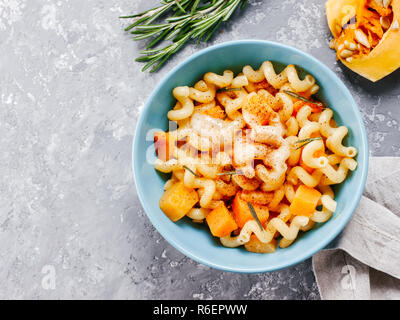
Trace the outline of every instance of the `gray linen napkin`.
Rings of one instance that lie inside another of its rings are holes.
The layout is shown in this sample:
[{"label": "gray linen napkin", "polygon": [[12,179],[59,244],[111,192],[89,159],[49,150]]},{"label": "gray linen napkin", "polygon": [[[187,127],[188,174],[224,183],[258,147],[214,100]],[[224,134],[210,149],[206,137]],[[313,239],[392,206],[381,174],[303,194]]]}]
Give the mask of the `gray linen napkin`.
[{"label": "gray linen napkin", "polygon": [[326,248],[313,256],[313,267],[319,289],[322,299],[400,299],[400,158],[392,157],[370,157],[370,164],[366,187],[361,200],[350,221],[340,235]]}]

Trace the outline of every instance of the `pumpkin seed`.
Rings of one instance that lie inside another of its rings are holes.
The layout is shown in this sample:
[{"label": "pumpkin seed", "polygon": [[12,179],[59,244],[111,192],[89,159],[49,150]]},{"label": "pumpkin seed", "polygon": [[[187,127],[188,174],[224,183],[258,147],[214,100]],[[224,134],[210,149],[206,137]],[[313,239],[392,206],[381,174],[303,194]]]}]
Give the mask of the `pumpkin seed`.
[{"label": "pumpkin seed", "polygon": [[356,28],[355,33],[356,40],[364,46],[368,48],[370,48],[370,44],[367,37],[363,31],[359,29],[357,29]]},{"label": "pumpkin seed", "polygon": [[390,6],[391,0],[382,0],[382,3],[385,8],[388,8],[389,4]]},{"label": "pumpkin seed", "polygon": [[346,48],[352,51],[354,51],[357,47],[355,43],[351,42],[350,43],[347,39],[345,42],[345,44]]},{"label": "pumpkin seed", "polygon": [[349,50],[345,49],[340,52],[340,56],[343,58],[347,58],[353,55],[353,52]]}]

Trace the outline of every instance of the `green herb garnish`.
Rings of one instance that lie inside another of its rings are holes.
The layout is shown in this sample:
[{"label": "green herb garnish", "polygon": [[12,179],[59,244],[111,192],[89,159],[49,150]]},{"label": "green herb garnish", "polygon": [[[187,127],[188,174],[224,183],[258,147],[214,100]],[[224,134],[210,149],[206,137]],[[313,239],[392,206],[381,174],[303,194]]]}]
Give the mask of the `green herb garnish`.
[{"label": "green herb garnish", "polygon": [[200,178],[200,176],[188,167],[185,165],[183,165],[183,169],[184,168],[194,175],[195,176]]},{"label": "green herb garnish", "polygon": [[244,89],[240,88],[221,88],[217,90],[217,93],[228,92],[237,91],[241,91]]},{"label": "green herb garnish", "polygon": [[286,90],[283,90],[283,92],[293,97],[303,101],[306,102],[314,104],[320,106],[318,107],[322,107],[323,105],[323,103],[315,101],[313,101],[302,96],[294,92]]},{"label": "green herb garnish", "polygon": [[247,202],[248,206],[253,217],[255,219],[261,230],[262,231],[264,231],[264,229],[259,219],[253,206],[250,202]]},{"label": "green herb garnish", "polygon": [[217,173],[218,176],[229,175],[242,175],[242,173],[237,171],[227,171],[223,172]]},{"label": "green herb garnish", "polygon": [[322,140],[322,138],[320,137],[313,137],[315,138],[311,138],[299,140],[295,142],[294,143],[294,144],[298,144],[300,143],[302,144],[294,149],[297,150],[305,146],[311,142],[317,140]]},{"label": "green herb garnish", "polygon": [[[150,72],[153,72],[160,68],[170,57],[178,51],[191,39],[197,39],[198,42],[202,41],[207,42],[223,22],[227,21],[239,5],[242,10],[248,0],[162,0],[158,6],[138,14],[123,16],[119,18],[128,19],[133,19],[132,23],[124,30],[134,35],[133,40],[138,40],[151,39],[145,50],[140,52],[141,56],[135,61],[143,62],[147,62],[142,71],[152,68]],[[163,41],[170,41],[171,43],[160,48],[153,48]]]}]

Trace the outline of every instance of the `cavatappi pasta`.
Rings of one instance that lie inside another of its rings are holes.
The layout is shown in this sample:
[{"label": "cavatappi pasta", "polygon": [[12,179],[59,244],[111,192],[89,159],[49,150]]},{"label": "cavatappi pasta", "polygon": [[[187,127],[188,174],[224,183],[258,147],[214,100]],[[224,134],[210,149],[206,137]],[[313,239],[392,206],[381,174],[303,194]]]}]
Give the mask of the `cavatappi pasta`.
[{"label": "cavatappi pasta", "polygon": [[331,185],[342,183],[349,172],[356,169],[357,163],[354,159],[358,151],[353,147],[344,145],[343,141],[349,130],[344,126],[338,126],[333,118],[333,111],[312,97],[320,89],[312,76],[308,75],[301,80],[294,65],[289,65],[280,73],[276,73],[272,63],[266,60],[257,71],[247,65],[236,77],[229,69],[221,75],[209,72],[192,87],[177,87],[172,92],[177,101],[175,106],[168,114],[168,119],[176,123],[176,129],[168,132],[157,131],[154,137],[157,154],[155,169],[165,173],[171,173],[170,179],[165,183],[164,192],[159,203],[162,210],[173,222],[187,216],[197,223],[207,223],[213,235],[220,238],[221,243],[227,247],[243,246],[250,251],[260,253],[274,252],[278,246],[285,248],[292,244],[300,233],[309,230],[316,224],[328,221],[336,209],[336,203]]}]

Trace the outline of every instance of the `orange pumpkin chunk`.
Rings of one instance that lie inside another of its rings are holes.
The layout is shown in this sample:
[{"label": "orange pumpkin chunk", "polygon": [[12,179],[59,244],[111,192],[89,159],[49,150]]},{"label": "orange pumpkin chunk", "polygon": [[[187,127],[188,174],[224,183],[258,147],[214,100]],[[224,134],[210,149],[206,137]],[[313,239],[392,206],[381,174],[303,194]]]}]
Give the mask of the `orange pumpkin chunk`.
[{"label": "orange pumpkin chunk", "polygon": [[314,213],[321,195],[319,191],[313,188],[308,187],[302,184],[296,191],[293,201],[290,206],[290,214],[295,215],[311,217]]},{"label": "orange pumpkin chunk", "polygon": [[175,184],[165,191],[160,200],[159,203],[161,210],[174,222],[180,219],[186,215],[193,207],[199,200],[197,192],[194,189],[188,188],[181,182]]},{"label": "orange pumpkin chunk", "polygon": [[[237,193],[233,202],[232,206],[234,218],[237,225],[241,228],[250,220],[254,220],[247,202],[240,197],[241,193]],[[269,215],[269,211],[267,207],[262,205],[252,204],[256,212],[258,218],[263,226],[267,222]]]},{"label": "orange pumpkin chunk", "polygon": [[213,210],[206,216],[206,220],[212,234],[217,237],[223,237],[228,235],[234,230],[238,229],[238,227],[230,212],[226,207],[224,203],[220,203],[218,207]]}]

